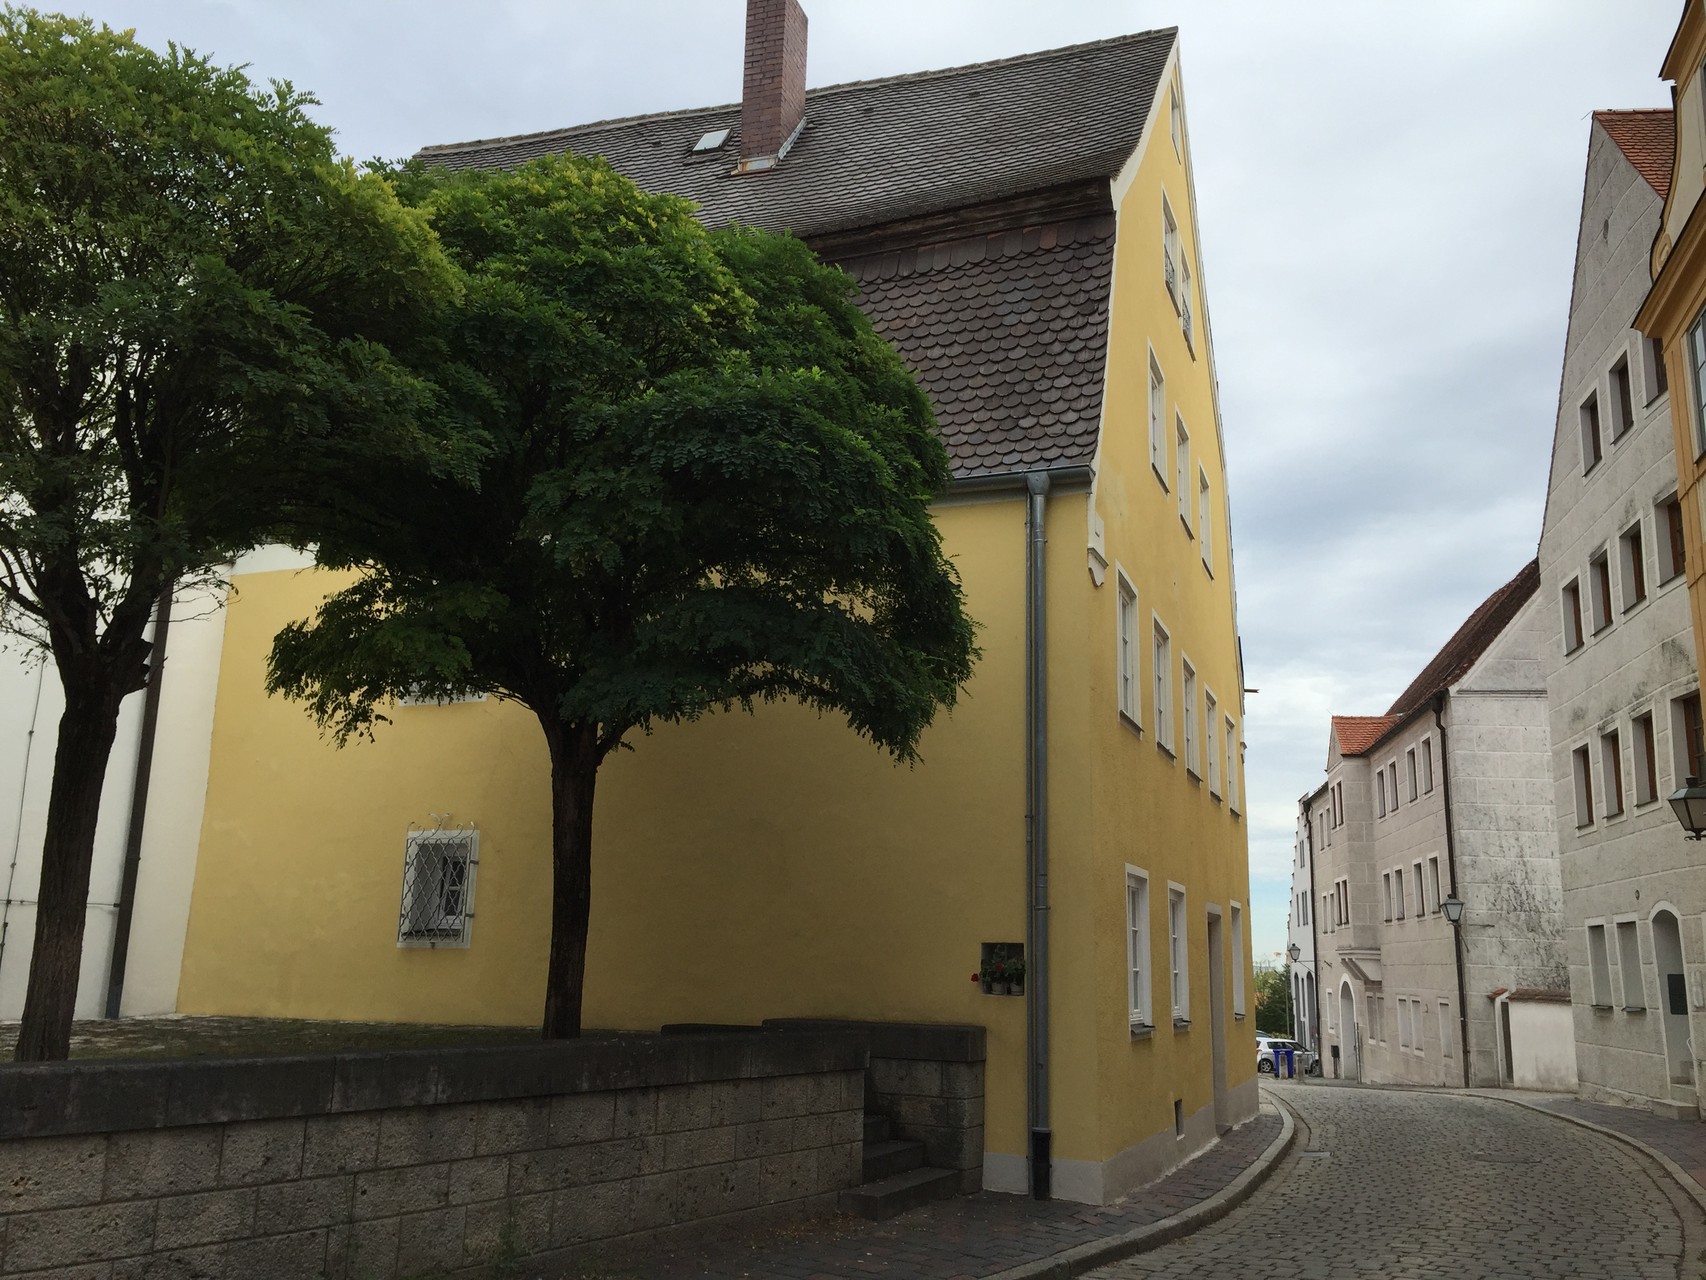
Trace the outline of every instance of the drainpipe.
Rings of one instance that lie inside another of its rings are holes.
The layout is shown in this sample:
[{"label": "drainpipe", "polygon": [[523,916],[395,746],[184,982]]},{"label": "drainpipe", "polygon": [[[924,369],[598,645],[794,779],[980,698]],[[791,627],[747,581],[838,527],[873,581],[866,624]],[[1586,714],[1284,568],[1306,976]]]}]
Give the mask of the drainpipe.
[{"label": "drainpipe", "polygon": [[1049,939],[1046,609],[1046,508],[1051,479],[1045,471],[1027,474],[1026,542],[1027,758],[1027,980],[1028,1116],[1031,1194],[1040,1201],[1051,1198],[1052,1137],[1049,1102]]},{"label": "drainpipe", "polygon": [[[1440,771],[1445,821],[1447,859],[1451,893],[1460,897],[1455,858],[1454,824],[1452,815],[1449,758],[1447,746],[1447,732],[1442,713],[1449,693],[1443,690],[1434,696],[1432,707],[1440,744]],[[1452,930],[1454,955],[1459,1002],[1460,1042],[1463,1087],[1470,1087],[1470,1054],[1467,1017],[1466,982],[1461,925],[1453,925]]]},{"label": "drainpipe", "polygon": [[168,583],[157,599],[135,773],[105,1003],[105,1018],[119,1018],[128,957],[128,952],[155,744],[174,584]]},{"label": "drainpipe", "polygon": [[1311,922],[1311,970],[1316,982],[1311,1002],[1313,1049],[1319,1059],[1324,1048],[1320,1028],[1320,992],[1321,988],[1318,905],[1316,901],[1314,856],[1313,815],[1312,805],[1305,803],[1305,830],[1306,852],[1309,873],[1308,906]]}]

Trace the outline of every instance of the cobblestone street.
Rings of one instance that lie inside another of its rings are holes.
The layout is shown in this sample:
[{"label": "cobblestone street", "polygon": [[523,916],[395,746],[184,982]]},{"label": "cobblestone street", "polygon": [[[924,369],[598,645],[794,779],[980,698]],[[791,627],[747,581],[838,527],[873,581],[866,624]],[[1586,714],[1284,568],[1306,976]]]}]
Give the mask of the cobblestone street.
[{"label": "cobblestone street", "polygon": [[1644,1157],[1608,1137],[1503,1102],[1472,1097],[1325,1086],[1277,1085],[1273,1091],[1294,1107],[1302,1122],[1293,1152],[1251,1200],[1224,1220],[1178,1242],[1089,1273],[1104,1280],[1224,1277],[1299,1280],[1438,1280],[1473,1277],[1615,1277],[1621,1280],[1695,1279],[1705,1274],[1706,1221],[1697,1205]]}]

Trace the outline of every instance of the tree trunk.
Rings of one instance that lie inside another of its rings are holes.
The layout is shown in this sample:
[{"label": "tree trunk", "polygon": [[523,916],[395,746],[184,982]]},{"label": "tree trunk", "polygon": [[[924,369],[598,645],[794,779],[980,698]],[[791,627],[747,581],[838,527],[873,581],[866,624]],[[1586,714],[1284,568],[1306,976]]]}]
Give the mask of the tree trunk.
[{"label": "tree trunk", "polygon": [[98,677],[67,681],[66,705],[59,724],[43,847],[35,933],[25,1004],[15,1056],[18,1062],[67,1059],[80,972],[95,835],[104,778],[115,737],[120,696],[108,681]]},{"label": "tree trunk", "polygon": [[546,1040],[575,1038],[581,1035],[584,979],[590,905],[593,807],[599,761],[596,727],[556,724],[541,715],[551,762],[553,884],[552,889],[552,930],[542,1035]]}]

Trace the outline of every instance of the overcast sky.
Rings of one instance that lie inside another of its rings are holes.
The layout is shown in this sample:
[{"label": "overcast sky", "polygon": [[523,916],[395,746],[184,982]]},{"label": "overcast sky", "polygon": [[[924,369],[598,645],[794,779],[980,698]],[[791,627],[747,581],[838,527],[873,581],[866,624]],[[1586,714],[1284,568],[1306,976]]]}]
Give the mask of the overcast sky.
[{"label": "overcast sky", "polygon": [[[1248,683],[1248,779],[1256,955],[1280,951],[1296,799],[1322,778],[1329,713],[1381,713],[1474,606],[1536,553],[1557,395],[1591,110],[1669,104],[1657,70],[1681,12],[1681,0],[1358,0],[1285,4],[1269,0],[808,0],[811,86],[950,66],[1168,25],[1180,25],[1207,294],[1221,384]],[[83,11],[158,47],[170,40],[316,93],[345,150],[358,158],[403,156],[423,145],[525,132],[632,114],[736,101],[740,93],[744,0],[627,0],[620,4],[541,0],[100,0]]]}]

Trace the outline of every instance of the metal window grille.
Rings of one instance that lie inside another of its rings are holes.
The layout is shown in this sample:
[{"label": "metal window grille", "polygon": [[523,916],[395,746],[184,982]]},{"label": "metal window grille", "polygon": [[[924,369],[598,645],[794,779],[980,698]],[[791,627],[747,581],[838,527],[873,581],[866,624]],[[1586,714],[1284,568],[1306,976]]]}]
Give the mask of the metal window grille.
[{"label": "metal window grille", "polygon": [[478,831],[471,827],[453,828],[440,826],[430,829],[410,829],[406,841],[397,945],[413,947],[467,947],[471,933],[478,854]]}]

